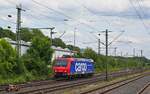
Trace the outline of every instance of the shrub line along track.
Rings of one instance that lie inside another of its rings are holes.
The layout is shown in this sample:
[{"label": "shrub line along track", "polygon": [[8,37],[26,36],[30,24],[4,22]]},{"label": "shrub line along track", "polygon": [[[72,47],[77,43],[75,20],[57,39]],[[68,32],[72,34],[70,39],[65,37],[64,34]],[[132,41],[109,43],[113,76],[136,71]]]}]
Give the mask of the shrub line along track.
[{"label": "shrub line along track", "polygon": [[[113,84],[110,84],[100,87],[93,89],[85,92],[79,93],[81,94],[85,94],[92,93],[98,91],[98,94],[104,94],[111,91],[120,87],[128,84],[137,80],[146,76],[150,75],[150,74],[141,74],[143,75],[139,75],[132,77],[131,77],[127,79],[112,83]],[[139,93],[137,94],[141,94],[143,93]]]},{"label": "shrub line along track", "polygon": [[[76,86],[79,86],[89,84],[95,83],[101,81],[105,79],[105,75],[100,75],[102,76],[98,76],[94,78],[81,80],[78,81],[78,80],[74,82],[69,81],[71,82],[70,83],[64,84],[55,84],[57,85],[47,87],[36,89],[31,90],[27,91],[18,92],[18,94],[30,94],[28,93],[33,94],[34,93],[35,94],[44,93],[48,93],[53,92],[59,90],[61,90],[69,88]],[[117,77],[129,74],[137,73],[137,71],[135,72],[136,71],[129,73],[125,72],[113,73],[108,76],[110,77]]]},{"label": "shrub line along track", "polygon": [[145,87],[141,89],[137,94],[143,94],[146,89],[150,86],[150,82],[148,83],[144,86]]}]

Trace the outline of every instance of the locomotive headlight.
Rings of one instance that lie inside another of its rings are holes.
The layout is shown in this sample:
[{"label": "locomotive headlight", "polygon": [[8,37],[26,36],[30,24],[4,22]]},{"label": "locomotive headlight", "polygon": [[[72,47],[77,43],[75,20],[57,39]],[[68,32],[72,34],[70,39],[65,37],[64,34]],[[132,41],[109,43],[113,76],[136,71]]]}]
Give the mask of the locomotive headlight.
[{"label": "locomotive headlight", "polygon": [[67,72],[67,70],[64,70],[64,72]]}]

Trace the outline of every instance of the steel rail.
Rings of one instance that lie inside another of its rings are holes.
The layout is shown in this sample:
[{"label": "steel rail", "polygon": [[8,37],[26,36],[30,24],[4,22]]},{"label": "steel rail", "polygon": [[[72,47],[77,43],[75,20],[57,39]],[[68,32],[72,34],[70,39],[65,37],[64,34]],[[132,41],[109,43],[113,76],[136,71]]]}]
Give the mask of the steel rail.
[{"label": "steel rail", "polygon": [[143,94],[144,91],[150,86],[150,82],[148,83],[144,86],[145,87],[141,89],[137,94]]},{"label": "steel rail", "polygon": [[[74,82],[72,82],[65,84],[60,84],[53,86],[51,86],[43,88],[36,89],[23,92],[19,92],[19,94],[25,94],[29,93],[34,94],[32,93],[37,94],[40,92],[45,93],[47,93],[52,92],[65,89],[73,87],[78,86],[89,84],[96,83],[100,81],[105,80],[105,75],[101,75],[103,76],[98,77],[100,76],[91,79],[78,81]],[[113,77],[117,77],[122,76],[130,73],[123,72],[119,72],[121,73],[111,74],[108,76]],[[133,72],[129,74],[133,74],[136,72]]]},{"label": "steel rail", "polygon": [[[146,76],[146,75],[150,75],[148,74],[143,74],[141,75],[141,74],[133,77],[131,77],[127,79],[116,82],[115,82],[111,84],[110,84],[100,87],[87,91],[80,93],[81,94],[86,94],[91,93],[97,91],[99,91],[99,94],[104,94],[118,88],[125,85],[135,81]],[[119,85],[118,86],[118,84],[119,84]],[[115,87],[115,85],[116,85],[116,86]]]}]

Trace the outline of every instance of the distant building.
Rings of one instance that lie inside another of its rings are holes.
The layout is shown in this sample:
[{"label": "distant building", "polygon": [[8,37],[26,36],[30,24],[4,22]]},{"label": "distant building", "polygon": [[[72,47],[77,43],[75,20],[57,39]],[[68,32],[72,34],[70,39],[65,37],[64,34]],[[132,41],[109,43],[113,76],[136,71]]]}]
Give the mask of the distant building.
[{"label": "distant building", "polygon": [[[32,42],[26,42],[21,40],[21,45],[20,43],[21,47],[21,55],[25,54],[29,48],[29,47],[31,43]],[[8,38],[4,38],[5,40],[9,42],[12,46],[14,49],[17,45],[17,42],[12,40],[13,39]]]},{"label": "distant building", "polygon": [[[55,51],[53,55],[53,56],[52,60],[58,57],[62,57],[64,55],[72,55],[77,52],[73,51],[72,51],[67,48],[63,49],[64,48],[52,46],[52,49],[56,50]],[[31,44],[31,42],[26,42],[21,40],[21,55],[25,54],[29,48],[29,47]],[[12,40],[9,38],[4,38],[5,40],[9,42],[12,46],[14,49],[17,45],[17,42]]]}]

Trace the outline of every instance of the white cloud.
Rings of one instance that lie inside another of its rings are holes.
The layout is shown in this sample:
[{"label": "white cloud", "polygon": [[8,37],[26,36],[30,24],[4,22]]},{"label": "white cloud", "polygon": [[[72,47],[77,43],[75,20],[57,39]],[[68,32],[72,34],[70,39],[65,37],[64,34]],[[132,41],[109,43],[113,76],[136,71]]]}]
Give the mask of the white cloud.
[{"label": "white cloud", "polygon": [[150,7],[150,0],[143,0],[139,3],[142,3],[140,4],[146,7]]},{"label": "white cloud", "polygon": [[106,11],[107,12],[112,11],[121,12],[128,9],[129,5],[129,1],[127,0],[114,0],[116,1],[112,0],[84,0],[84,5],[88,6],[87,7],[97,11]]},{"label": "white cloud", "polygon": [[7,0],[9,1],[1,0],[0,1],[1,8],[2,7],[8,7],[12,6],[11,2],[13,1],[11,1]]},{"label": "white cloud", "polygon": [[[117,35],[118,35],[118,31],[120,31],[125,30],[126,32],[118,39],[121,40],[126,40],[133,41],[135,44],[134,45],[138,48],[144,49],[144,45],[146,50],[147,48],[148,50],[149,43],[150,41],[148,33],[145,29],[142,23],[138,18],[139,17],[127,17],[121,16],[121,17],[117,14],[113,16],[102,16],[100,15],[105,15],[105,13],[125,13],[129,11],[134,14],[136,14],[135,13],[134,9],[131,9],[131,5],[128,0],[44,0],[46,1],[40,0],[33,0],[49,8],[45,8],[35,3],[30,0],[7,0],[10,2],[8,2],[4,0],[0,0],[0,12],[1,14],[0,19],[15,21],[16,21],[16,4],[22,3],[23,8],[27,11],[26,12],[22,12],[22,19],[23,21],[22,26],[33,27],[47,27],[54,26],[56,27],[56,31],[61,33],[54,35],[54,37],[58,37],[63,31],[67,31],[67,32],[62,39],[66,41],[72,40],[73,42],[74,29],[76,26],[77,30],[76,36],[77,38],[77,43],[76,41],[77,46],[84,47],[89,46],[96,50],[97,48],[97,44],[92,44],[86,45],[80,42],[82,41],[87,42],[97,41],[97,38],[93,35],[88,32],[93,32],[104,31],[106,28],[117,33],[113,33],[109,35],[113,37],[108,38],[111,40]],[[150,2],[149,0],[145,0],[142,2],[142,7],[146,7],[150,8]],[[124,44],[125,45],[117,47],[128,49],[127,50],[125,50],[130,52],[131,48]],[[73,19],[69,19],[69,21],[65,22],[63,20],[64,18],[68,19],[62,14],[64,14],[72,18]],[[0,25],[4,26],[5,24],[7,27],[8,23],[7,22],[0,20]],[[145,19],[147,20],[143,20],[148,27],[150,23],[150,19]],[[7,18],[8,13],[13,15],[13,19],[7,19]],[[101,36],[102,41],[105,42],[105,36]],[[135,7],[139,7],[137,3],[134,2]],[[49,31],[45,31],[47,36],[49,36]],[[57,10],[53,12],[50,8]],[[86,6],[90,11],[83,7]],[[56,11],[58,11],[62,13],[57,13]],[[84,25],[87,24],[89,25]]]}]

